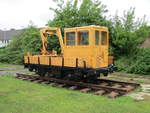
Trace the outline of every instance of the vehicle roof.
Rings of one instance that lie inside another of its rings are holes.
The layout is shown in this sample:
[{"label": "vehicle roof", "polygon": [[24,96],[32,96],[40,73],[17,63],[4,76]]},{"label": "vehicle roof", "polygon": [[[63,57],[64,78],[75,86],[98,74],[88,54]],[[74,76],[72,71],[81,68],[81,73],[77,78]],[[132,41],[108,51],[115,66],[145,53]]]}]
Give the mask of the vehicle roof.
[{"label": "vehicle roof", "polygon": [[66,28],[64,29],[65,31],[79,29],[86,29],[87,27],[87,29],[91,28],[98,29],[102,29],[106,31],[108,31],[108,28],[104,26],[91,25],[87,26],[84,26],[78,27]]}]

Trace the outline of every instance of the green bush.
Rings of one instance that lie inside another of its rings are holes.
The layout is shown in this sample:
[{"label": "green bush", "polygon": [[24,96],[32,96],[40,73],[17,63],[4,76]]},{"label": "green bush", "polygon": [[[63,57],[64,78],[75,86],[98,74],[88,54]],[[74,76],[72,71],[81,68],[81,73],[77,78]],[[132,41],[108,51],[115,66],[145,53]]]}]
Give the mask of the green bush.
[{"label": "green bush", "polygon": [[23,56],[27,54],[27,52],[31,52],[31,53],[35,54],[39,52],[41,47],[41,42],[39,34],[39,30],[31,26],[29,27],[30,28],[24,29],[22,33],[14,37],[13,38],[13,39],[9,45],[7,47],[0,49],[0,62],[11,63],[15,64],[22,63],[23,63]]},{"label": "green bush", "polygon": [[129,57],[124,57],[126,56],[118,58],[115,60],[115,64],[117,67],[118,68],[117,71],[125,72],[126,71],[126,67],[127,69],[130,65],[130,61]]},{"label": "green bush", "polygon": [[116,60],[116,63],[115,63],[118,68],[118,71],[137,74],[142,74],[146,75],[150,74],[150,48],[139,48],[138,51],[138,53],[134,54],[135,55],[121,57]]},{"label": "green bush", "polygon": [[132,59],[132,63],[129,68],[128,67],[126,71],[130,73],[141,74],[150,74],[150,48],[144,48],[140,49],[140,50],[136,56],[136,57],[133,61]]},{"label": "green bush", "polygon": [[150,26],[148,26],[145,24],[143,25],[137,30],[135,32],[136,41],[135,41],[137,46],[138,46],[144,42],[148,37],[149,39],[150,33]]},{"label": "green bush", "polygon": [[147,27],[145,20],[144,22],[144,18],[140,19],[140,20],[135,18],[135,10],[134,8],[130,8],[128,11],[124,11],[124,13],[122,17],[120,17],[116,14],[112,21],[113,21],[113,26],[114,28],[112,29],[113,33],[110,41],[113,48],[114,55],[118,57],[121,56],[128,56],[136,53],[133,53],[133,51],[137,51],[139,44],[141,44],[148,36],[150,32],[150,30],[148,26]]}]

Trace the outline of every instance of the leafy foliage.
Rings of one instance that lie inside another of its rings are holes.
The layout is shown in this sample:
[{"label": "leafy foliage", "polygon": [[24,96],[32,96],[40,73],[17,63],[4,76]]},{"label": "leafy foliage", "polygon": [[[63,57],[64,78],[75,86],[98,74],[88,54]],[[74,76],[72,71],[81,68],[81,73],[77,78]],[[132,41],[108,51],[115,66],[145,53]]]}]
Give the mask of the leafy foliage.
[{"label": "leafy foliage", "polygon": [[150,74],[150,48],[144,48],[140,49],[140,50],[137,55],[136,59],[132,61],[132,65],[130,65],[130,66],[127,70],[127,72],[131,73],[142,74]]},{"label": "leafy foliage", "polygon": [[106,7],[106,6],[102,4],[99,0],[94,1],[90,0],[82,0],[81,5],[78,4],[78,0],[74,0],[74,2],[71,0],[67,0],[69,1],[65,4],[63,0],[58,0],[54,2],[57,4],[57,8],[56,9],[52,8],[49,9],[53,11],[54,11],[55,15],[54,19],[49,21],[48,24],[50,26],[54,26],[63,28],[68,27],[84,26],[89,25],[96,25],[109,26],[111,23],[112,22],[105,19],[107,18],[103,15],[107,12]]},{"label": "leafy foliage", "polygon": [[139,29],[135,31],[135,36],[137,39],[136,38],[136,43],[137,45],[141,45],[148,37],[149,39],[150,33],[150,27],[145,24],[143,25],[142,25]]},{"label": "leafy foliage", "polygon": [[121,71],[129,73],[141,74],[148,75],[150,74],[150,48],[140,48],[136,54],[131,56],[124,56],[120,58],[116,61],[116,64],[119,69],[118,71]]},{"label": "leafy foliage", "polygon": [[114,16],[113,23],[114,29],[111,30],[113,30],[113,34],[111,42],[112,46],[114,49],[114,54],[117,56],[124,56],[128,55],[133,54],[133,52],[137,50],[138,44],[142,42],[143,40],[144,39],[148,37],[148,31],[146,29],[146,24],[144,20],[145,19],[140,19],[136,20],[135,15],[135,9],[133,8],[131,8],[127,11],[125,11],[123,17],[120,17],[116,14],[115,18]]},{"label": "leafy foliage", "polygon": [[48,39],[48,43],[47,50],[50,51],[54,50],[58,52],[56,53],[60,53],[61,51],[59,41],[57,36],[53,35],[54,36],[49,36]]},{"label": "leafy foliage", "polygon": [[12,41],[6,48],[2,49],[0,49],[0,62],[15,63],[23,63],[23,56],[27,54],[27,52],[30,52],[35,54],[35,53],[39,52],[39,51],[41,47],[41,43],[39,36],[39,30],[31,26],[29,27],[30,28],[24,29],[22,33],[14,37]]}]

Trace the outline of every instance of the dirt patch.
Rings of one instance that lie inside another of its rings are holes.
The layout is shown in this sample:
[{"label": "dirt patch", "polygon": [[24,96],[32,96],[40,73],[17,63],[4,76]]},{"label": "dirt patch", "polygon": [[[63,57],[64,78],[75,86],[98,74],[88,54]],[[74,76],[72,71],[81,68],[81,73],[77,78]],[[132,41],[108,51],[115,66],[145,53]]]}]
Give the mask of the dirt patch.
[{"label": "dirt patch", "polygon": [[137,91],[133,92],[132,92],[126,95],[132,97],[138,100],[150,100],[150,84],[141,84],[141,88],[142,90],[138,92]]},{"label": "dirt patch", "polygon": [[0,97],[3,97],[8,95],[7,92],[0,92]]},{"label": "dirt patch", "polygon": [[108,77],[109,79],[122,81],[135,82],[141,84],[150,84],[150,75],[143,75],[129,74],[120,72],[116,72],[114,73]]},{"label": "dirt patch", "polygon": [[136,90],[131,92],[126,95],[129,96],[137,100],[138,101],[144,101],[142,100],[150,101],[150,77],[148,74],[147,76],[143,75],[130,74],[118,72],[117,72],[115,73],[114,73],[108,77],[109,79],[123,81],[139,83],[141,86],[140,88],[136,89]]},{"label": "dirt patch", "polygon": [[139,47],[144,48],[150,47],[150,36],[149,38],[145,40],[143,44]]},{"label": "dirt patch", "polygon": [[3,75],[7,72],[2,71],[0,71],[0,75]]},{"label": "dirt patch", "polygon": [[8,91],[0,91],[0,97],[3,96],[7,96],[14,93],[14,94],[18,92],[20,89],[14,89],[16,90]]}]

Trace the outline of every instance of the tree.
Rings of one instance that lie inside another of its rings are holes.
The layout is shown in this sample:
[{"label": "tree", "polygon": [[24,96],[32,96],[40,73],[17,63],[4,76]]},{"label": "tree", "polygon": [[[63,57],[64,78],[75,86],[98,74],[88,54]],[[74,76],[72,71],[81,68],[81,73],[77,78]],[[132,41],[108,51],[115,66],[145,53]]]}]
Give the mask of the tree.
[{"label": "tree", "polygon": [[33,27],[34,26],[29,26],[28,28],[24,29],[22,33],[14,37],[13,38],[13,39],[9,45],[5,48],[4,49],[0,49],[0,62],[15,63],[15,64],[18,63],[23,63],[23,56],[28,54],[27,53],[27,52],[31,52],[31,53],[35,54],[39,52],[41,47],[41,42],[39,34],[39,30],[38,29]]},{"label": "tree", "polygon": [[73,0],[75,1],[70,0],[66,1],[68,2],[66,3],[65,4],[63,0],[57,0],[53,1],[57,4],[57,8],[50,8],[50,10],[54,11],[55,15],[53,20],[51,20],[48,22],[48,26],[54,26],[63,28],[68,27],[84,26],[89,25],[93,25],[109,26],[111,22],[107,20],[106,21],[106,17],[103,15],[107,12],[106,7],[106,6],[102,4],[99,0],[91,1],[93,0],[82,0],[81,5],[79,5],[78,0]]},{"label": "tree", "polygon": [[136,41],[137,43],[136,39],[137,41],[139,37],[137,37],[136,32],[138,30],[146,24],[143,18],[141,19],[136,19],[135,16],[135,10],[134,8],[130,8],[128,11],[124,11],[124,13],[123,17],[120,17],[116,14],[113,20],[113,25],[114,29],[112,29],[113,31],[112,40],[111,40],[112,42],[111,43],[114,50],[114,52],[117,57],[117,55],[119,56],[126,55],[130,55],[130,54],[135,52],[137,48],[138,47]]}]

